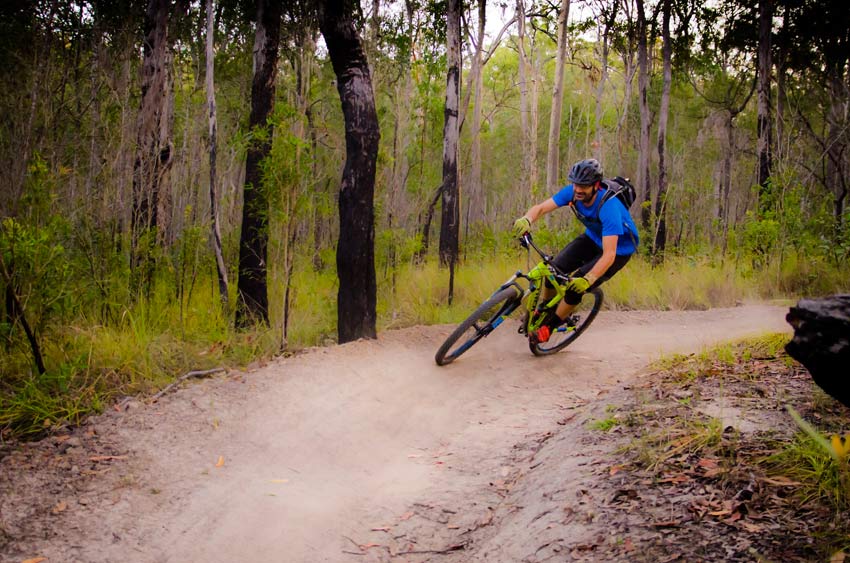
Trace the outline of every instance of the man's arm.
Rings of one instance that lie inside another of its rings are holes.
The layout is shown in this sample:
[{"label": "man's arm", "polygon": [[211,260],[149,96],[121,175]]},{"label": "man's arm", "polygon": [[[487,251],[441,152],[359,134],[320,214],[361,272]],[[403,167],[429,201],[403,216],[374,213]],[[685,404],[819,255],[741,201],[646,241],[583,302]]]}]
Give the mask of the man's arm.
[{"label": "man's arm", "polygon": [[558,208],[558,207],[553,198],[550,198],[545,201],[531,207],[524,216],[532,223],[542,216]]},{"label": "man's arm", "polygon": [[615,260],[618,240],[618,235],[608,235],[602,237],[603,249],[602,255],[589,272],[584,276],[591,286],[608,270]]}]

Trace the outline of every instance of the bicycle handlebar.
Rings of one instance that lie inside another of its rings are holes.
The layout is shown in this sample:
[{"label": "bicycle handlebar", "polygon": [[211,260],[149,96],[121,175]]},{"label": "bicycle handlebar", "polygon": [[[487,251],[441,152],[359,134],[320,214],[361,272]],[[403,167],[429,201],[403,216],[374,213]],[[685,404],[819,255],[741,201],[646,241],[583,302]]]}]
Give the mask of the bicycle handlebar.
[{"label": "bicycle handlebar", "polygon": [[544,252],[537,246],[534,243],[530,232],[525,232],[520,239],[520,243],[523,248],[527,248],[530,246],[542,257],[544,262],[548,265],[551,263],[552,257],[548,255]]}]

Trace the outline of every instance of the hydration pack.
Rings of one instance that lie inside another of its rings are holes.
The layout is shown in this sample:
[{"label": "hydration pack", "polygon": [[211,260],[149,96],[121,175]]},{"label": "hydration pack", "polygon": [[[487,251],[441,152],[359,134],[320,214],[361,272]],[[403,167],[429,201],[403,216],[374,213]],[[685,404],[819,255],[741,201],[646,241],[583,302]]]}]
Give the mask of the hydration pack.
[{"label": "hydration pack", "polygon": [[616,176],[611,179],[604,179],[600,182],[605,188],[605,192],[596,210],[596,216],[592,217],[586,216],[579,212],[574,202],[571,202],[570,206],[576,217],[583,221],[588,220],[598,222],[598,218],[599,212],[606,202],[615,197],[619,199],[626,209],[628,210],[634,202],[636,198],[636,190],[627,178]]},{"label": "hydration pack", "polygon": [[612,179],[608,180],[603,180],[602,183],[606,186],[607,190],[600,203],[600,208],[607,201],[613,197],[617,197],[623,204],[627,211],[634,202],[636,198],[636,190],[630,182],[628,178],[624,178],[620,176],[616,176]]}]

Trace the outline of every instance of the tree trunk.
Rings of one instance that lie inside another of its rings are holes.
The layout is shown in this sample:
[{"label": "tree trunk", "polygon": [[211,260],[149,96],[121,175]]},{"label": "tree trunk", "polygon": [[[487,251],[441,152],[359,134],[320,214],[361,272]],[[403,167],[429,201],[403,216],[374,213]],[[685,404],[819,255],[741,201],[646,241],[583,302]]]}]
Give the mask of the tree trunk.
[{"label": "tree trunk", "polygon": [[376,164],[380,134],[370,73],[362,43],[354,24],[355,0],[324,0],[321,4],[320,26],[337,79],[337,85],[345,121],[346,157],[339,197],[340,230],[337,251],[337,265],[339,280],[338,307],[338,335],[340,344],[364,337],[376,338],[376,279],[374,259],[374,195]]},{"label": "tree trunk", "polygon": [[133,180],[131,226],[131,286],[134,293],[142,292],[146,294],[150,292],[155,264],[154,251],[159,221],[160,192],[164,183],[164,177],[172,161],[169,112],[168,77],[170,60],[169,51],[168,23],[171,0],[150,0],[147,7],[144,24],[145,33],[141,87],[141,103],[137,127],[137,151],[133,171]]},{"label": "tree trunk", "polygon": [[425,217],[422,224],[421,234],[422,246],[417,254],[416,259],[417,263],[420,263],[426,257],[430,243],[430,227],[433,220],[433,216],[438,202],[439,202],[443,192],[443,187],[442,185],[436,189],[434,194],[427,209]]},{"label": "tree trunk", "polygon": [[[637,26],[638,42],[638,71],[640,118],[640,128],[638,166],[637,198],[639,202],[651,202],[650,173],[649,165],[650,161],[650,139],[651,119],[648,100],[649,74],[648,45],[648,29],[644,6],[644,0],[637,0],[638,22]],[[641,208],[641,224],[644,229],[650,228],[650,206],[644,205]]]},{"label": "tree trunk", "polygon": [[719,181],[719,195],[717,205],[717,218],[721,221],[724,231],[724,246],[725,244],[725,233],[728,232],[729,223],[728,210],[731,187],[731,175],[733,154],[735,150],[734,143],[734,115],[730,110],[724,118],[724,130],[725,134],[723,152],[723,157],[721,167],[721,173]]},{"label": "tree trunk", "polygon": [[531,172],[530,168],[529,115],[528,82],[528,56],[526,50],[526,28],[524,0],[516,0],[516,7],[518,59],[518,85],[520,93],[520,113],[521,153],[522,157],[520,182],[523,189],[528,189],[531,197],[533,187],[530,182]]},{"label": "tree trunk", "polygon": [[539,124],[539,82],[537,69],[541,66],[539,50],[535,50],[535,42],[533,38],[529,41],[530,49],[530,63],[527,68],[529,72],[527,78],[530,83],[528,99],[528,110],[529,108],[527,139],[527,155],[528,183],[534,200],[540,199],[540,194],[537,147]]},{"label": "tree trunk", "polygon": [[620,0],[625,17],[621,55],[624,71],[624,88],[622,110],[618,119],[617,128],[617,146],[618,162],[621,167],[625,165],[623,154],[625,139],[628,135],[628,118],[631,105],[633,81],[637,68],[635,61],[635,33],[634,0]]},{"label": "tree trunk", "polygon": [[218,208],[218,199],[216,191],[217,168],[216,164],[217,152],[217,115],[214,82],[214,0],[207,0],[206,5],[206,79],[207,101],[209,117],[209,181],[210,210],[212,226],[212,239],[217,269],[220,297],[223,309],[227,311],[228,299],[228,284],[227,271],[223,256]]},{"label": "tree trunk", "polygon": [[28,323],[26,316],[26,312],[15,290],[15,285],[12,273],[14,266],[7,266],[3,258],[2,253],[0,253],[0,271],[5,285],[6,313],[9,322],[13,327],[15,323],[20,322],[29,343],[30,347],[37,370],[40,375],[44,374],[46,370],[39,343],[36,335]]},{"label": "tree trunk", "polygon": [[603,101],[605,85],[607,81],[608,73],[609,43],[610,30],[614,23],[617,14],[618,2],[614,2],[612,6],[610,15],[604,13],[604,8],[600,16],[603,20],[603,30],[600,45],[600,57],[601,75],[597,89],[595,113],[595,135],[593,147],[593,153],[594,157],[601,162],[605,162],[602,138]]},{"label": "tree trunk", "polygon": [[835,233],[840,233],[843,224],[845,205],[848,193],[848,178],[845,172],[847,164],[847,149],[848,105],[847,94],[848,88],[843,82],[839,72],[843,72],[846,65],[846,60],[830,71],[829,90],[831,101],[827,116],[828,128],[827,138],[828,142],[827,156],[825,169],[827,180],[833,193],[833,208],[835,228]]},{"label": "tree trunk", "polygon": [[483,94],[482,82],[483,72],[482,56],[484,47],[486,15],[486,0],[479,0],[478,43],[476,47],[471,74],[472,88],[474,99],[472,129],[470,133],[471,141],[471,171],[468,177],[467,203],[468,207],[466,226],[467,230],[470,225],[483,221],[485,212],[484,205],[485,196],[482,185],[482,165],[481,142],[480,136]]},{"label": "tree trunk", "polygon": [[561,113],[564,103],[564,67],[567,57],[567,25],[570,15],[570,0],[561,0],[561,9],[558,13],[558,48],[555,58],[555,83],[552,87],[552,109],[549,115],[549,141],[546,153],[546,188],[549,192],[553,192],[560,186],[560,161],[559,163],[561,140]]},{"label": "tree trunk", "polygon": [[672,47],[670,33],[671,0],[664,0],[662,11],[662,32],[663,84],[659,115],[657,138],[657,146],[659,161],[658,178],[658,191],[655,203],[655,212],[657,224],[652,250],[653,258],[656,263],[662,261],[666,243],[666,225],[665,212],[668,178],[666,155],[666,142],[672,78]]},{"label": "tree trunk", "polygon": [[[461,0],[448,0],[447,18],[447,61],[448,65],[444,117],[442,210],[439,249],[440,265],[447,266],[453,271],[459,252],[459,200],[458,171],[457,159],[459,127],[458,116],[460,81],[460,28]],[[452,288],[449,291],[451,301]]]},{"label": "tree trunk", "polygon": [[764,213],[769,187],[769,181],[771,174],[771,117],[770,100],[771,70],[771,36],[773,13],[773,0],[759,0],[759,30],[758,49],[757,126],[758,138],[757,145],[759,200],[759,212]]},{"label": "tree trunk", "polygon": [[281,4],[276,0],[258,0],[257,24],[255,33],[252,93],[252,106],[249,124],[252,131],[268,127],[268,133],[260,136],[260,141],[253,141],[248,149],[246,161],[239,262],[238,295],[236,325],[243,328],[256,323],[268,324],[267,250],[269,234],[269,198],[262,181],[261,162],[270,152],[273,128],[267,121],[273,110],[278,57],[281,16]]}]

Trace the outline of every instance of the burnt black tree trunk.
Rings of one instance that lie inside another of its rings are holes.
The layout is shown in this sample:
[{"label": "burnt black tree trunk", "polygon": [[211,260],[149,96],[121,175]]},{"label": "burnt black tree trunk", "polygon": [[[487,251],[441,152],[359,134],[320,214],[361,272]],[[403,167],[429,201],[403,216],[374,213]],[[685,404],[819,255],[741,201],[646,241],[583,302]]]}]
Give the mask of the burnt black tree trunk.
[{"label": "burnt black tree trunk", "polygon": [[850,389],[847,366],[850,361],[850,295],[836,295],[830,297],[815,299],[803,299],[787,313],[786,319],[795,329],[794,339],[786,345],[786,351],[806,367],[817,385],[846,406],[850,407]]},{"label": "burnt black tree trunk", "polygon": [[320,28],[325,40],[335,74],[345,122],[346,156],[339,196],[340,233],[337,249],[337,269],[339,278],[338,307],[338,342],[343,343],[364,337],[376,338],[376,279],[374,259],[374,195],[376,164],[380,134],[369,68],[361,40],[354,25],[355,0],[325,0],[320,2]]},{"label": "burnt black tree trunk", "polygon": [[450,272],[449,303],[451,303],[453,292],[453,275],[459,252],[459,202],[458,165],[457,161],[459,128],[458,116],[460,81],[460,28],[461,0],[448,0],[447,19],[447,62],[448,66],[444,118],[443,172],[442,211],[439,248],[440,265],[449,266]]},{"label": "burnt black tree trunk", "polygon": [[255,130],[268,126],[268,132],[252,142],[247,152],[239,259],[238,284],[238,297],[236,313],[236,325],[243,328],[256,323],[268,323],[267,250],[269,232],[268,228],[269,198],[262,181],[260,162],[271,152],[272,134],[272,124],[266,124],[274,106],[275,82],[277,71],[281,17],[281,4],[279,0],[258,0],[258,8],[254,50],[254,73],[252,87],[252,107],[250,117],[250,128]]},{"label": "burnt black tree trunk", "polygon": [[169,95],[169,38],[168,33],[169,13],[172,8],[172,0],[149,0],[144,19],[144,37],[141,85],[141,103],[137,126],[137,149],[133,172],[131,226],[131,288],[134,293],[148,294],[151,289],[154,266],[154,248],[156,243],[159,218],[160,193],[165,175],[172,161],[170,136]]}]

